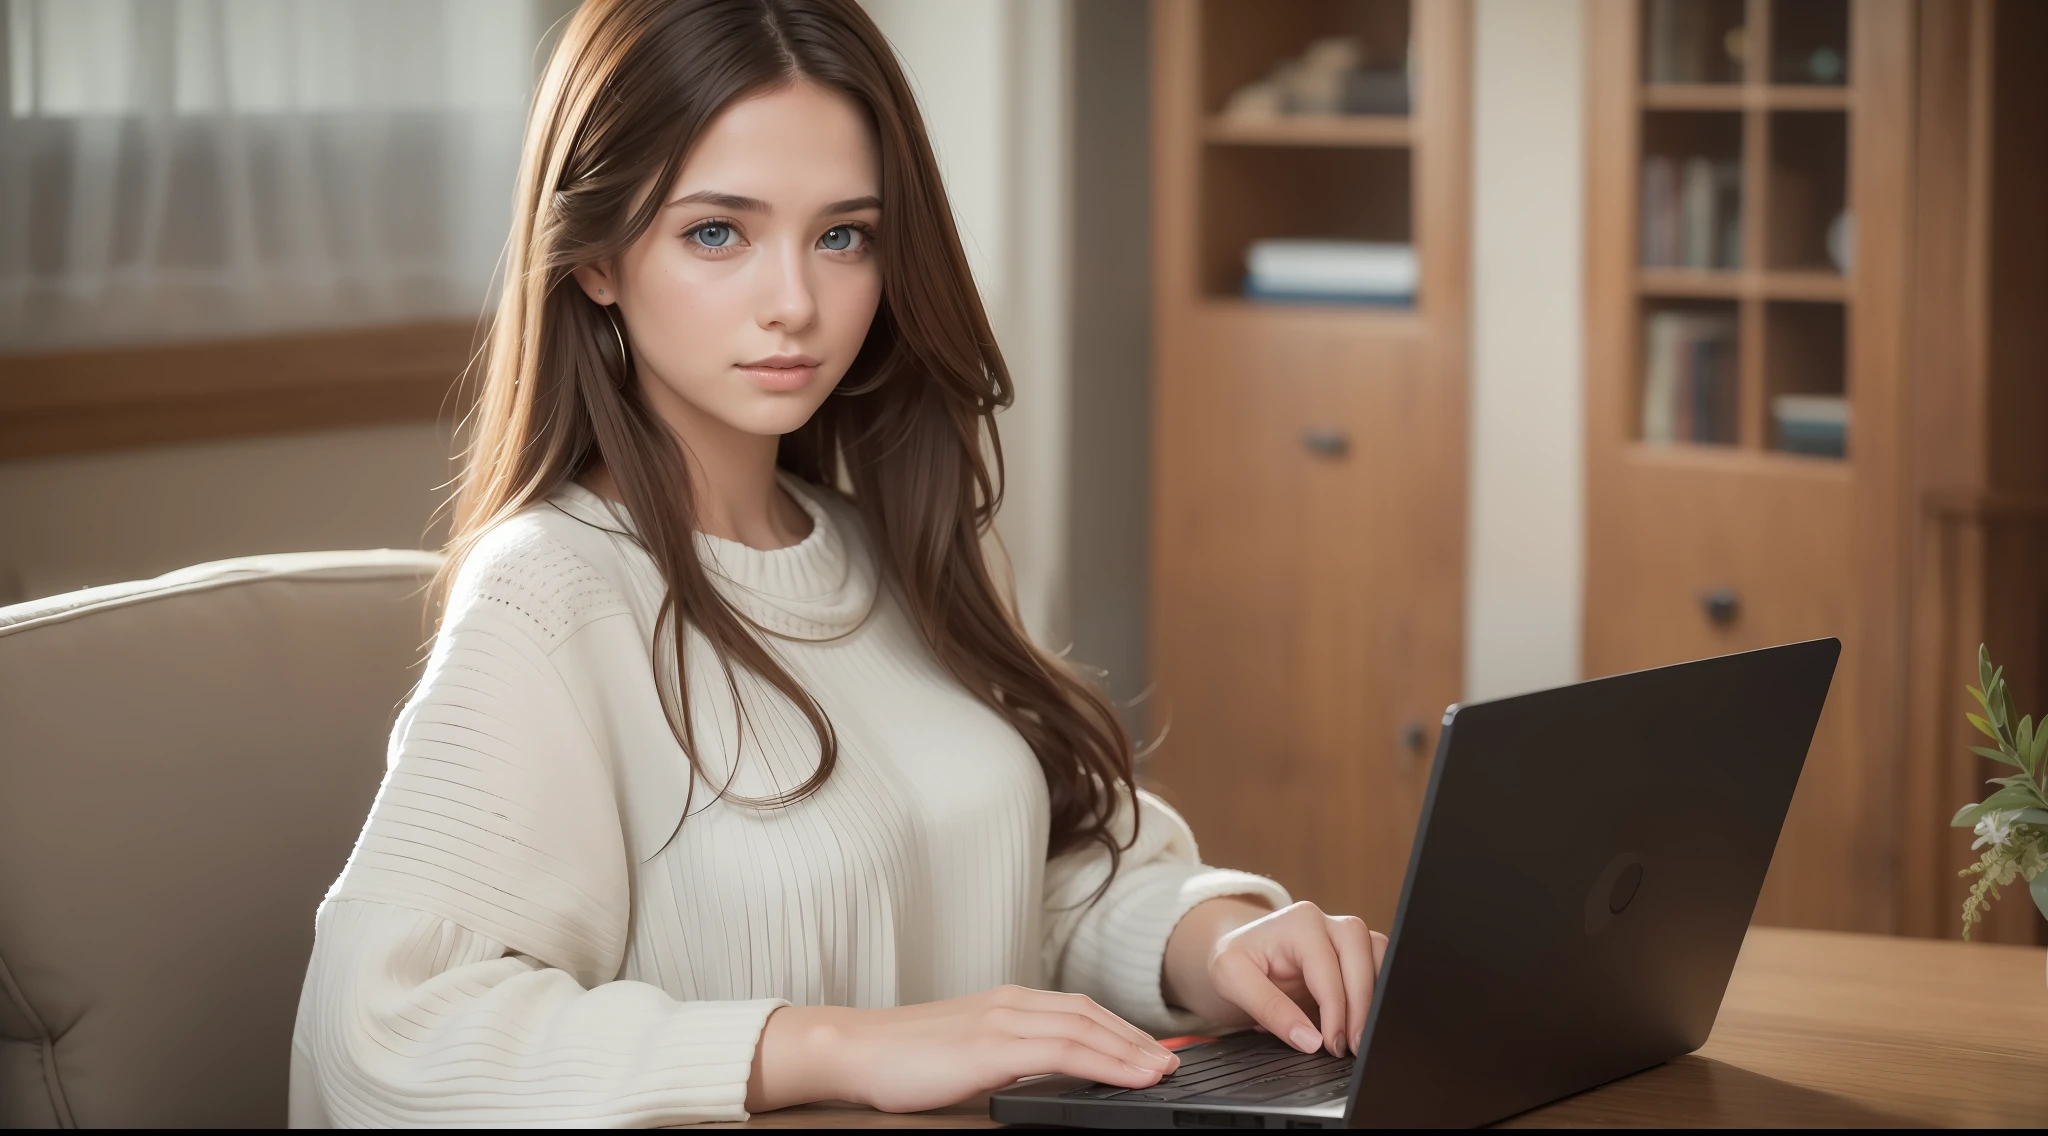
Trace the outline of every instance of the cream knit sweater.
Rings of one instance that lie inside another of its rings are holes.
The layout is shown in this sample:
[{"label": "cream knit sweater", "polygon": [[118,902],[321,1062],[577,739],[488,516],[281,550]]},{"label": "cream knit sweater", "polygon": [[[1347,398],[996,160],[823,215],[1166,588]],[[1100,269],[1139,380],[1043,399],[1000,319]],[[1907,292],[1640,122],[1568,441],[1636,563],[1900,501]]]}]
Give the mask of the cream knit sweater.
[{"label": "cream knit sweater", "polygon": [[[767,1014],[787,1003],[883,1007],[959,996],[1009,982],[1084,992],[1146,1029],[1177,1030],[1196,1024],[1162,1003],[1159,967],[1173,924],[1198,901],[1233,893],[1289,902],[1270,879],[1201,866],[1187,825],[1154,797],[1141,796],[1139,838],[1102,900],[1086,903],[1109,869],[1096,847],[1047,861],[1047,787],[1022,737],[948,678],[877,576],[856,509],[835,494],[785,479],[814,528],[798,546],[767,552],[704,536],[698,546],[725,596],[774,636],[767,641],[828,714],[840,742],[840,766],[817,795],[770,812],[724,802],[690,771],[660,712],[649,648],[663,586],[651,560],[628,539],[622,511],[574,486],[494,529],[462,570],[424,676],[391,736],[388,773],[350,861],[322,904],[292,1047],[291,1121],[295,1125],[531,1124],[646,1125],[741,1119],[752,1055]],[[816,765],[816,739],[792,705],[742,673],[743,723],[704,642],[690,631],[689,691],[704,763],[737,794],[759,798],[800,783]]]}]

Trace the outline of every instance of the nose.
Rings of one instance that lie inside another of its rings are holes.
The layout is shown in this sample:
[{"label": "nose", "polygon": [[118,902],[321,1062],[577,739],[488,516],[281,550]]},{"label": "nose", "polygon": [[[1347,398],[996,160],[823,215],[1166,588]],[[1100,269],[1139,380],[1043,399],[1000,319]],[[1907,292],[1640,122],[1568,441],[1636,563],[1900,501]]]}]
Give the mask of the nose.
[{"label": "nose", "polygon": [[817,303],[809,276],[810,260],[806,248],[798,247],[798,242],[778,242],[777,252],[766,260],[764,278],[761,282],[760,321],[762,328],[790,333],[806,330],[817,317]]}]

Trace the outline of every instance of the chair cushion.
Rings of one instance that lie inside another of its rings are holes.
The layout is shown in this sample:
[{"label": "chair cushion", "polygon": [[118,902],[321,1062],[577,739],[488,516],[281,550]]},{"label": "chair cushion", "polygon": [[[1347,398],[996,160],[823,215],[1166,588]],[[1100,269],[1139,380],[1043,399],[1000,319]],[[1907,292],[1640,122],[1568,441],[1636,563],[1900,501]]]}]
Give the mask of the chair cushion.
[{"label": "chair cushion", "polygon": [[0,608],[0,1126],[279,1126],[285,1123],[290,1039],[318,902],[345,862],[382,776],[385,739],[431,636],[424,598],[440,558],[425,552],[383,550],[256,557],[198,566],[158,578]]}]

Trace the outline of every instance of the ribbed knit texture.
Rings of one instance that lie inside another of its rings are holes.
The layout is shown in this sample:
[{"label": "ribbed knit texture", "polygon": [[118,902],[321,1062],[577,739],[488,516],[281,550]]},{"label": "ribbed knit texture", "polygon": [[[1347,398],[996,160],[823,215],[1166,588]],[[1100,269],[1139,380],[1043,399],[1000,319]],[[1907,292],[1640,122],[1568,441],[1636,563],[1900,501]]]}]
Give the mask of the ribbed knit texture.
[{"label": "ribbed knit texture", "polygon": [[764,640],[827,713],[839,743],[839,766],[820,792],[784,809],[760,810],[718,796],[768,797],[799,784],[817,767],[818,741],[798,710],[750,673],[737,674],[738,706],[705,641],[686,629],[687,687],[704,779],[694,777],[659,708],[653,638],[663,583],[620,509],[575,486],[497,527],[465,563],[424,677],[393,731],[387,776],[350,862],[322,905],[294,1040],[291,1119],[295,1125],[505,1124],[648,1125],[743,1119],[746,1081],[763,1022],[787,1003],[882,1007],[954,997],[1009,982],[1084,992],[1149,1030],[1184,1030],[1200,1024],[1161,1000],[1160,963],[1171,928],[1195,902],[1236,893],[1289,902],[1270,879],[1203,867],[1186,824],[1155,797],[1141,795],[1139,837],[1100,902],[1087,902],[1109,872],[1108,854],[1093,846],[1047,863],[1047,786],[1023,738],[948,677],[879,578],[857,511],[838,494],[785,480],[814,523],[798,546],[767,552],[700,535],[698,552],[727,599],[771,634]]}]

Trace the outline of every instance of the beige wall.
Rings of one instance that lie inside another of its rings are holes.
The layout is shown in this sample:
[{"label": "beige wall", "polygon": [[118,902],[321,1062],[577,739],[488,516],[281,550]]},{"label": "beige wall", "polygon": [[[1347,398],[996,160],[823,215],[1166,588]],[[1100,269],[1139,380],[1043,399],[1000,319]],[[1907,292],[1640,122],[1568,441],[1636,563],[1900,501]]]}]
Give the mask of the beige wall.
[{"label": "beige wall", "polygon": [[416,547],[439,541],[428,533],[437,487],[449,475],[447,436],[433,424],[413,424],[60,457],[0,464],[0,603],[157,574],[197,562],[258,553],[339,548]]},{"label": "beige wall", "polygon": [[1075,208],[1068,238],[1072,259],[1067,532],[1065,563],[1073,659],[1102,671],[1111,697],[1127,707],[1126,722],[1141,735],[1148,728],[1141,699],[1147,683],[1147,597],[1150,477],[1150,234],[1148,0],[1086,0],[1075,7],[1073,166]]},{"label": "beige wall", "polygon": [[1465,698],[1474,701],[1577,680],[1579,674],[1584,540],[1581,339],[1582,320],[1583,16],[1581,0],[1475,0],[1474,286]]},{"label": "beige wall", "polygon": [[985,304],[1015,384],[1016,403],[999,417],[1008,477],[998,529],[1010,559],[1022,617],[1039,641],[1058,649],[1070,641],[1066,562],[1068,327],[1069,120],[1067,98],[1071,48],[1070,0],[862,0],[893,44],[916,92]]}]

